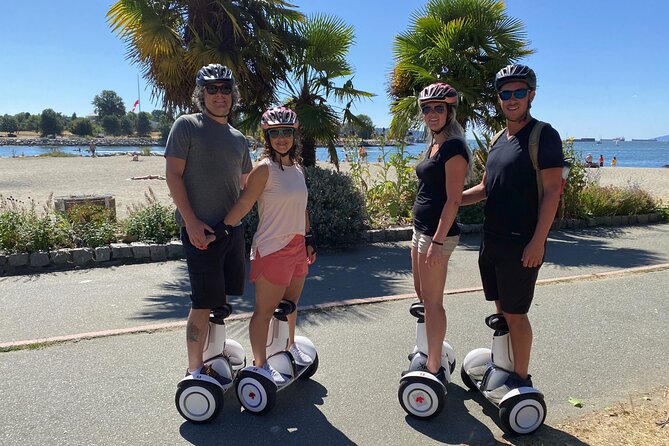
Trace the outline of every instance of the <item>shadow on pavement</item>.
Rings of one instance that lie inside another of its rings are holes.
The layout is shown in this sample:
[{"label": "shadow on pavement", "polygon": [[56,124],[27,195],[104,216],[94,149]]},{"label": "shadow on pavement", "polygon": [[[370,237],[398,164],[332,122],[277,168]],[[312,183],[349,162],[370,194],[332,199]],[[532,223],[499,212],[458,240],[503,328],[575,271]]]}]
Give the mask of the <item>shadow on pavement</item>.
[{"label": "shadow on pavement", "polygon": [[[323,405],[328,393],[327,389],[316,381],[306,380],[277,393],[276,406],[265,416],[258,416],[242,410],[232,388],[225,396],[225,405],[217,419],[206,425],[196,425],[185,421],[180,427],[180,435],[191,444],[208,446],[213,444],[254,445],[276,444],[287,445],[323,444],[332,445],[351,445],[356,444],[331,424],[318,407]],[[282,410],[281,406],[290,401],[291,410]]]},{"label": "shadow on pavement", "polygon": [[[310,268],[300,302],[300,307],[342,300],[408,293],[413,293],[409,242],[393,242],[372,244],[336,250],[322,250],[316,263]],[[635,267],[667,262],[668,258],[648,248],[657,248],[651,244],[654,239],[666,236],[666,231],[659,227],[649,226],[643,229],[650,234],[643,237],[642,247],[634,247],[628,229],[614,227],[592,228],[575,231],[554,231],[550,233],[546,257],[546,267],[559,268],[598,267],[607,269]],[[172,277],[167,277],[161,285],[163,292],[146,298],[146,305],[142,312],[135,317],[139,320],[160,320],[186,317],[190,306],[190,287],[186,266],[183,262]],[[480,234],[463,234],[457,251],[451,261],[479,276],[475,257],[480,245]],[[228,300],[236,313],[253,311],[255,287],[248,282],[248,262],[244,296],[230,296]]]},{"label": "shadow on pavement", "polygon": [[[599,266],[615,268],[628,268],[649,265],[663,262],[667,259],[647,249],[628,247],[613,246],[610,241],[626,237],[627,232],[623,229],[617,228],[594,228],[590,230],[554,232],[550,233],[550,241],[545,260],[558,266],[571,267]],[[647,229],[652,230],[652,226]]]},{"label": "shadow on pavement", "polygon": [[440,415],[433,419],[427,420],[420,419],[407,415],[405,420],[413,429],[434,440],[448,444],[466,444],[470,445],[479,444],[495,444],[494,436],[488,427],[470,414],[464,404],[466,390],[450,384],[447,389],[446,405]]}]

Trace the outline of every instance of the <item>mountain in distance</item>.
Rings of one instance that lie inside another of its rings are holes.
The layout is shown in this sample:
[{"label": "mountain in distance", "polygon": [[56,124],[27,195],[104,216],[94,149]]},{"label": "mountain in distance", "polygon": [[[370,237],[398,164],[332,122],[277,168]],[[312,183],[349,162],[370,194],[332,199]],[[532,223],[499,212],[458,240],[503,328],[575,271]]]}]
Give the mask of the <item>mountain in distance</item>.
[{"label": "mountain in distance", "polygon": [[659,141],[669,141],[669,135],[663,135],[665,136],[660,136],[656,138]]}]

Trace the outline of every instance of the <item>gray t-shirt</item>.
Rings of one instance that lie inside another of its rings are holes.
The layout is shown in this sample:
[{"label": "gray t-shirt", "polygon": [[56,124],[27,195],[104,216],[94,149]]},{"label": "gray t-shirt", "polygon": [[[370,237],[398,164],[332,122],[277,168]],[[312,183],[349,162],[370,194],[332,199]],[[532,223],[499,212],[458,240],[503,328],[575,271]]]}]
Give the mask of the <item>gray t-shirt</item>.
[{"label": "gray t-shirt", "polygon": [[[185,160],[186,164],[183,177],[189,201],[197,218],[211,226],[221,222],[238,199],[240,194],[240,176],[250,172],[252,168],[247,142],[243,134],[228,124],[221,124],[201,113],[180,116],[175,122],[168,137],[165,152],[166,157],[170,156]],[[178,210],[174,213],[179,226],[186,226]]]}]

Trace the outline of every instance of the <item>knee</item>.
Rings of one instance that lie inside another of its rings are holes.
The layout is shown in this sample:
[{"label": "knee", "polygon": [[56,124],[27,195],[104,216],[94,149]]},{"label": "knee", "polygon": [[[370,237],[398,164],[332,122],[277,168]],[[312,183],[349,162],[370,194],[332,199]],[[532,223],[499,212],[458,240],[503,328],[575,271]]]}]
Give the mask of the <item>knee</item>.
[{"label": "knee", "polygon": [[515,328],[521,328],[529,326],[529,319],[527,314],[514,314],[504,313],[504,316],[511,331]]},{"label": "knee", "polygon": [[443,301],[439,300],[431,300],[423,299],[423,303],[426,311],[427,313],[436,314],[439,312],[444,313],[445,313],[444,304],[443,306]]}]

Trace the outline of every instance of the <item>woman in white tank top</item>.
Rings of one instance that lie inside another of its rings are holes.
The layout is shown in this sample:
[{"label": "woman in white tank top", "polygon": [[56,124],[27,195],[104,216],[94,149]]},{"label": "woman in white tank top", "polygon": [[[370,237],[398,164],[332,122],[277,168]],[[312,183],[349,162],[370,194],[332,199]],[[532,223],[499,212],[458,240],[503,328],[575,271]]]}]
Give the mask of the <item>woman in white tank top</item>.
[{"label": "woman in white tank top", "polygon": [[[226,225],[236,225],[251,209],[254,203],[258,202],[259,224],[252,243],[250,280],[256,284],[256,299],[255,310],[249,324],[249,334],[256,367],[264,367],[280,386],[286,379],[267,362],[265,348],[269,324],[274,311],[283,298],[297,304],[303,288],[309,265],[315,261],[315,250],[311,240],[309,220],[306,210],[308,196],[303,169],[299,164],[299,147],[297,141],[298,122],[295,112],[285,107],[269,109],[263,114],[261,122],[266,144],[263,154],[265,158],[251,171],[239,200],[224,219]],[[313,360],[293,342],[297,313],[288,314],[290,342],[289,350],[298,365],[309,365]]]}]

